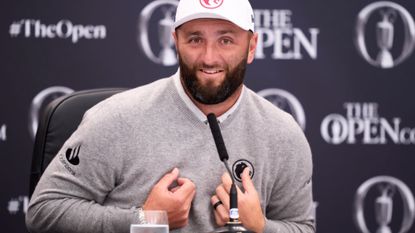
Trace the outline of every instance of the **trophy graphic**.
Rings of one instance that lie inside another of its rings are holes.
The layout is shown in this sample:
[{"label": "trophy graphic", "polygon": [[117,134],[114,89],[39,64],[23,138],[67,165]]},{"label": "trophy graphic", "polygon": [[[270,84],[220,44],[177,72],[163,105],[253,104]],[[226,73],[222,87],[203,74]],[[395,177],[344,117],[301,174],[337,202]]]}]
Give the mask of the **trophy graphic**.
[{"label": "trophy graphic", "polygon": [[72,93],[74,90],[71,89],[67,87],[61,86],[53,86],[43,90],[35,96],[31,103],[29,111],[29,131],[31,137],[34,141],[38,127],[39,122],[40,114],[42,110],[45,110],[45,106],[53,100],[61,96]]},{"label": "trophy graphic", "polygon": [[409,232],[413,224],[415,217],[415,199],[409,187],[404,183],[396,178],[389,176],[376,176],[364,182],[357,190],[354,203],[354,219],[357,227],[361,233],[371,233],[366,224],[364,210],[364,206],[366,195],[372,188],[378,188],[381,194],[375,200],[375,218],[378,225],[377,233],[393,233],[389,225],[391,223],[393,212],[393,199],[400,196],[403,205],[401,225],[399,230],[394,230],[394,232],[404,233]]},{"label": "trophy graphic", "polygon": [[[415,47],[415,22],[410,12],[400,5],[390,1],[377,1],[368,5],[359,12],[356,25],[355,44],[360,55],[369,63],[374,66],[385,69],[391,68],[395,67],[410,57]],[[375,12],[379,12],[381,17],[379,21],[375,24],[377,46],[380,50],[376,58],[372,58],[366,45],[366,29],[368,21]],[[401,53],[392,57],[391,51],[392,47],[398,47],[400,43],[396,43],[397,46],[393,46],[395,40],[402,41],[399,39],[403,37],[403,41]],[[394,31],[399,23],[403,26],[403,36],[401,30]]]},{"label": "trophy graphic", "polygon": [[159,59],[161,60],[161,64],[168,66],[174,65],[177,63],[176,54],[173,48],[174,42],[171,33],[172,25],[174,24],[173,15],[172,17],[173,13],[174,10],[170,8],[171,9],[164,10],[165,16],[164,18],[160,20],[158,25],[159,35],[159,42],[162,48],[159,54]]},{"label": "trophy graphic", "polygon": [[[138,44],[146,56],[152,61],[157,64],[165,66],[172,66],[177,64],[177,59],[176,54],[174,48],[174,41],[171,34],[174,21],[174,15],[179,1],[165,0],[156,0],[149,3],[141,12],[138,21],[138,29],[137,40]],[[158,35],[154,36],[155,39],[150,38],[149,31],[149,27],[153,27],[153,22],[150,20],[154,13],[156,12],[159,17],[158,9],[161,9],[163,16],[157,23],[154,28],[156,28]],[[157,42],[157,39],[160,47],[160,52],[156,55],[152,48],[152,44],[149,42]]]},{"label": "trophy graphic", "polygon": [[377,43],[380,50],[378,54],[377,59],[378,64],[383,68],[390,68],[394,66],[394,61],[390,51],[388,51],[392,48],[394,37],[394,28],[393,24],[396,18],[396,11],[392,9],[389,9],[384,11],[380,11],[382,19],[381,21],[377,23],[376,33],[377,35]]},{"label": "trophy graphic", "polygon": [[384,184],[386,185],[379,185],[379,187],[381,194],[382,195],[377,198],[376,199],[375,204],[375,208],[376,220],[379,225],[379,229],[375,232],[380,233],[393,233],[388,225],[390,224],[392,218],[393,202],[393,196],[395,192],[395,187],[389,184]]},{"label": "trophy graphic", "polygon": [[265,89],[258,92],[257,94],[261,96],[266,99],[274,105],[280,108],[286,112],[292,115],[293,117],[303,130],[305,130],[306,122],[304,110],[299,100],[292,94],[287,91],[281,89],[273,88],[268,88],[270,89]]}]

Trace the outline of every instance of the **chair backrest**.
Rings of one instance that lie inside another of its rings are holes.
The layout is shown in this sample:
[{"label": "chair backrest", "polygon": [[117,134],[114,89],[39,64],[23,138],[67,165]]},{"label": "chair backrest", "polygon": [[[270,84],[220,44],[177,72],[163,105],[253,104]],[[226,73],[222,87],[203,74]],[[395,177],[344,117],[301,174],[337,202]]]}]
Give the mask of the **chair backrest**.
[{"label": "chair backrest", "polygon": [[80,123],[85,112],[90,108],[99,102],[115,94],[125,90],[125,88],[109,88],[105,89],[94,89],[74,92],[68,95],[63,96],[51,102],[46,108],[40,119],[33,150],[30,180],[29,196],[31,196],[41,176],[51,161],[53,159],[65,142],[76,129]]}]

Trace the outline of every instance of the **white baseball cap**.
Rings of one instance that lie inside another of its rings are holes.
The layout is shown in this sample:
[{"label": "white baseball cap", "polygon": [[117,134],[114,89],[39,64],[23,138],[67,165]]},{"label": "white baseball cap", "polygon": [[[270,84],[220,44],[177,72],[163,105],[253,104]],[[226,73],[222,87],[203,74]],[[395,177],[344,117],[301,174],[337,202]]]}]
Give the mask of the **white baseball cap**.
[{"label": "white baseball cap", "polygon": [[177,8],[176,13],[175,21],[173,25],[173,30],[174,30],[181,25],[187,22],[195,19],[206,18],[221,19],[229,21],[233,23],[238,26],[244,30],[250,31],[254,32],[254,17],[253,10],[248,0],[180,0]]}]

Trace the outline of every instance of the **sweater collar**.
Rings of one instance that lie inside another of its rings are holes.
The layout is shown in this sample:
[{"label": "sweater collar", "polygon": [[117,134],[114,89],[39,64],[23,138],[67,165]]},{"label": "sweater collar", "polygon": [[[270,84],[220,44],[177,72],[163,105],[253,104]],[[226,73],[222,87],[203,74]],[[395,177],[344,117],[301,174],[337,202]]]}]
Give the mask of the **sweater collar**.
[{"label": "sweater collar", "polygon": [[[208,123],[207,118],[207,116],[197,107],[186,93],[180,79],[180,68],[173,76],[174,83],[177,91],[180,97],[191,111],[200,121],[205,123],[206,124]],[[245,91],[245,86],[243,85],[242,89],[241,94],[235,104],[227,111],[218,117],[217,119],[219,123],[222,123],[232,115],[236,110],[239,106],[243,95],[244,95]]]}]

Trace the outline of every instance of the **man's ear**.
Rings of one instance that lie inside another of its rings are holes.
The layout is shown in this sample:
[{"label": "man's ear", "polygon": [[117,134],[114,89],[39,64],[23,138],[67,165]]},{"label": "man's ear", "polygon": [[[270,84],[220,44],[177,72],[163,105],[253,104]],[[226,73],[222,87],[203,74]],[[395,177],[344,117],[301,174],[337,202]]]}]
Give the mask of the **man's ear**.
[{"label": "man's ear", "polygon": [[257,45],[258,38],[258,34],[254,32],[250,39],[249,44],[249,48],[248,52],[247,63],[250,64],[252,63],[255,57],[255,53]]},{"label": "man's ear", "polygon": [[174,31],[172,32],[172,36],[174,40],[176,49],[177,49],[177,33],[178,32]]}]

